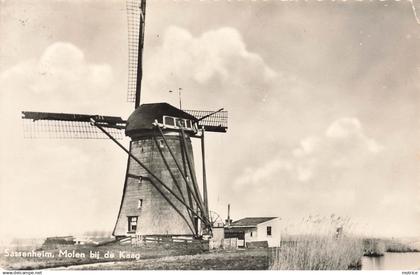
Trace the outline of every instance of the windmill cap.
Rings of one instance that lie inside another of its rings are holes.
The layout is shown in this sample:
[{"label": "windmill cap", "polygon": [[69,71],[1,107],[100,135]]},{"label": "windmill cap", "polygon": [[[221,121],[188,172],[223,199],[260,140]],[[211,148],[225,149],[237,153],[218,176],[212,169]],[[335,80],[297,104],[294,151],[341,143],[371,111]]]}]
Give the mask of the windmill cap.
[{"label": "windmill cap", "polygon": [[154,129],[153,123],[157,120],[162,123],[163,116],[169,116],[193,120],[194,122],[197,118],[167,103],[150,103],[148,104],[143,104],[136,108],[132,114],[128,118],[125,132],[127,136],[131,136],[141,132]]}]

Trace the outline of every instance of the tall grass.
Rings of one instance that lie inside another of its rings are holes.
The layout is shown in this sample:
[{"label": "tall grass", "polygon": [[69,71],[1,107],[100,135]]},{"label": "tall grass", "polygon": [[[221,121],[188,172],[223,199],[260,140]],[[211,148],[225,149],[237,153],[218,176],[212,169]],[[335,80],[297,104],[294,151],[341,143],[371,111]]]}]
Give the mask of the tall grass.
[{"label": "tall grass", "polygon": [[383,256],[386,251],[386,247],[384,241],[380,239],[376,238],[366,238],[368,239],[363,239],[364,254],[365,256],[369,256],[376,257]]},{"label": "tall grass", "polygon": [[[340,270],[355,269],[360,267],[363,250],[362,241],[360,238],[353,236],[349,233],[341,233],[337,235],[337,228],[341,228],[345,230],[350,227],[349,220],[339,218],[337,223],[337,217],[332,216],[328,218],[315,218],[306,219],[301,223],[300,228],[285,230],[281,236],[281,241],[278,247],[272,249],[271,253],[270,269],[279,270]],[[293,231],[300,232],[299,234],[293,234]]]},{"label": "tall grass", "polygon": [[396,253],[415,252],[420,252],[420,250],[414,247],[409,244],[396,240],[385,240],[384,243],[385,241],[386,252]]},{"label": "tall grass", "polygon": [[369,238],[363,239],[364,251],[364,256],[383,256],[386,252],[395,253],[416,252],[420,252],[418,249],[408,243],[403,242],[402,240],[394,239],[389,239]]}]

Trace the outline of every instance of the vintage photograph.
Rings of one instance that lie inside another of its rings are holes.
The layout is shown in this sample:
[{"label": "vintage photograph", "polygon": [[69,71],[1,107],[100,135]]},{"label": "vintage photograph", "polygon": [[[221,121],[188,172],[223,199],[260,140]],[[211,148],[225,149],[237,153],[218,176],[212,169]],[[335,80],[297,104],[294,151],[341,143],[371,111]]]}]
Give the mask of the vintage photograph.
[{"label": "vintage photograph", "polygon": [[354,270],[392,270],[417,274],[420,265],[420,0],[324,0],[41,0],[0,0],[0,118],[2,128],[0,138],[0,267],[1,271],[148,270]]}]

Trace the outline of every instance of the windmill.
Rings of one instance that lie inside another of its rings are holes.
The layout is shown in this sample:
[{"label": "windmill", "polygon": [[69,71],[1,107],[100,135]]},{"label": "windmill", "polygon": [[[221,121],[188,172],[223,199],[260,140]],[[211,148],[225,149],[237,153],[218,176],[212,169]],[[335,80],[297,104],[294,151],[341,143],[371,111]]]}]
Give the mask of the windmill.
[{"label": "windmill", "polygon": [[[32,112],[22,111],[25,137],[34,137],[87,139],[109,138],[128,155],[127,166],[122,197],[118,215],[113,232],[114,237],[123,238],[130,236],[157,236],[162,235],[199,237],[206,234],[211,234],[212,219],[208,204],[204,140],[206,132],[227,132],[227,112],[222,109],[215,111],[191,110],[181,110],[167,103],[157,103],[141,104],[141,83],[143,72],[142,67],[146,6],[146,0],[127,0],[129,57],[128,84],[127,100],[134,103],[134,110],[126,121],[120,117],[83,114]],[[201,140],[203,179],[202,193],[201,194],[195,170],[191,138],[197,138]],[[118,140],[123,137],[123,132],[131,139],[129,148],[125,148]]]}]

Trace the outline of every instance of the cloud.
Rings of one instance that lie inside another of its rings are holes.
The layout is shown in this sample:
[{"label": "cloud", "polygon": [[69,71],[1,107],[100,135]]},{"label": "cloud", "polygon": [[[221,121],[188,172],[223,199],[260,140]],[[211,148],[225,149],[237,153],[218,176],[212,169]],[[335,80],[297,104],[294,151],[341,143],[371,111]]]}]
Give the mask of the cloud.
[{"label": "cloud", "polygon": [[328,128],[326,132],[326,137],[334,140],[347,139],[351,138],[363,144],[370,152],[374,153],[378,153],[383,150],[383,147],[380,145],[373,139],[368,138],[364,133],[360,121],[356,118],[350,118],[344,117],[346,118],[341,118],[333,122]]},{"label": "cloud", "polygon": [[0,75],[0,81],[3,92],[2,97],[10,103],[12,102],[18,105],[29,105],[38,98],[46,98],[41,103],[42,107],[52,107],[56,109],[56,105],[65,108],[71,106],[71,107],[90,106],[96,102],[99,96],[104,96],[109,92],[114,80],[113,70],[109,64],[92,63],[87,61],[82,51],[73,44],[65,42],[55,42],[46,48],[39,58],[30,59],[19,63],[4,71]]},{"label": "cloud", "polygon": [[244,173],[233,183],[236,185],[251,185],[258,186],[260,182],[265,182],[268,180],[272,180],[273,174],[275,174],[282,170],[285,171],[290,171],[292,168],[292,164],[284,160],[279,159],[275,159],[263,165],[263,166],[256,169],[250,168],[245,169]]},{"label": "cloud", "polygon": [[[119,197],[108,195],[116,193],[115,182],[121,182],[126,157],[120,151],[114,150],[109,143],[98,140],[94,141],[43,139],[24,139],[21,115],[22,110],[82,113],[93,113],[96,109],[108,112],[116,105],[102,106],[107,102],[105,95],[112,91],[114,80],[114,73],[110,65],[103,63],[97,63],[87,60],[82,50],[69,42],[56,42],[47,47],[39,56],[19,63],[0,73],[0,121],[5,129],[0,138],[0,187],[2,191],[0,217],[5,226],[1,228],[2,235],[23,236],[64,233],[72,233],[95,227],[99,224],[92,224],[92,217],[98,217],[102,224],[112,225],[114,221],[114,209],[118,209]],[[28,231],[24,229],[39,224],[45,225],[43,230]],[[66,221],[57,226],[57,221],[65,215]],[[18,204],[14,203],[18,197],[24,203]],[[114,162],[103,162],[104,159],[112,159]],[[102,204],[106,197],[106,207]],[[40,215],[45,212],[49,215]]]},{"label": "cloud", "polygon": [[332,123],[328,128],[326,132],[326,136],[332,138],[346,138],[350,136],[351,135],[356,135],[361,134],[361,125],[358,119],[354,118],[340,118]]},{"label": "cloud", "polygon": [[253,168],[248,168],[244,171],[242,176],[235,180],[235,185],[239,186],[244,185],[257,185],[261,187],[265,185],[269,186],[283,179],[293,179],[295,183],[320,180],[326,175],[334,175],[348,169],[359,169],[361,165],[385,149],[373,139],[366,136],[364,132],[360,121],[354,117],[343,117],[332,122],[326,129],[325,134],[318,136],[309,136],[301,140],[299,146],[291,150],[289,154],[285,155],[274,153],[274,159],[269,160],[259,167]]},{"label": "cloud", "polygon": [[205,32],[198,37],[193,37],[187,30],[174,26],[170,26],[166,31],[164,35],[164,41],[162,45],[154,54],[154,65],[162,69],[161,73],[155,76],[164,79],[172,75],[178,75],[180,76],[189,75],[191,79],[201,84],[205,84],[215,78],[237,82],[242,82],[245,80],[239,78],[242,74],[247,74],[247,70],[252,71],[255,75],[255,79],[259,78],[266,79],[274,77],[277,74],[267,66],[259,55],[249,52],[246,47],[240,34],[236,29],[227,27]]},{"label": "cloud", "polygon": [[[87,62],[82,51],[75,46],[69,43],[58,42],[48,47],[41,56],[36,67],[36,73],[43,75],[32,85],[33,91],[40,93],[56,93],[64,88],[67,95],[72,94],[77,95],[76,89],[80,88],[86,93],[94,93],[105,88],[110,85],[113,77],[112,72],[112,68],[106,64],[92,64]],[[83,88],[80,84],[86,85]]]},{"label": "cloud", "polygon": [[309,180],[314,174],[321,173],[328,173],[329,170],[333,170],[337,168],[350,168],[357,167],[376,154],[380,153],[384,148],[373,139],[366,136],[361,123],[356,117],[342,117],[332,122],[327,128],[324,135],[319,137],[312,136],[302,139],[299,146],[293,150],[293,154],[297,161],[298,172],[301,171],[300,174],[304,171],[304,177],[299,177],[301,181]]},{"label": "cloud", "polygon": [[[349,215],[353,217],[364,218],[372,217],[380,213],[381,207],[389,207],[388,200],[381,201],[381,195],[387,192],[383,182],[384,172],[383,167],[390,167],[387,158],[389,153],[385,146],[368,135],[361,120],[356,117],[340,117],[320,129],[316,135],[310,135],[287,147],[283,144],[272,145],[271,150],[266,152],[260,165],[250,165],[235,174],[240,175],[233,179],[233,189],[236,194],[240,194],[243,200],[251,199],[257,204],[274,215],[306,215],[312,213],[324,215],[334,213],[341,215]],[[366,209],[371,209],[367,214]],[[397,196],[402,196],[403,192]],[[250,163],[259,163],[255,161]]]},{"label": "cloud", "polygon": [[[163,91],[162,98],[167,98],[167,91],[179,87],[183,87],[185,92],[189,92],[190,101],[211,102],[220,102],[220,96],[226,97],[239,96],[260,96],[255,91],[263,90],[273,83],[279,74],[270,68],[258,54],[251,52],[247,49],[242,37],[236,29],[227,27],[207,31],[198,36],[193,36],[188,30],[174,26],[170,26],[165,31],[162,44],[146,54],[144,67],[147,72],[144,77],[144,91],[152,91],[154,101],[158,93]],[[219,96],[219,100],[214,97]]]},{"label": "cloud", "polygon": [[293,155],[297,157],[304,155],[310,154],[312,153],[319,148],[319,144],[321,141],[320,137],[310,136],[305,138],[300,141],[300,146],[297,148],[293,150]]}]

